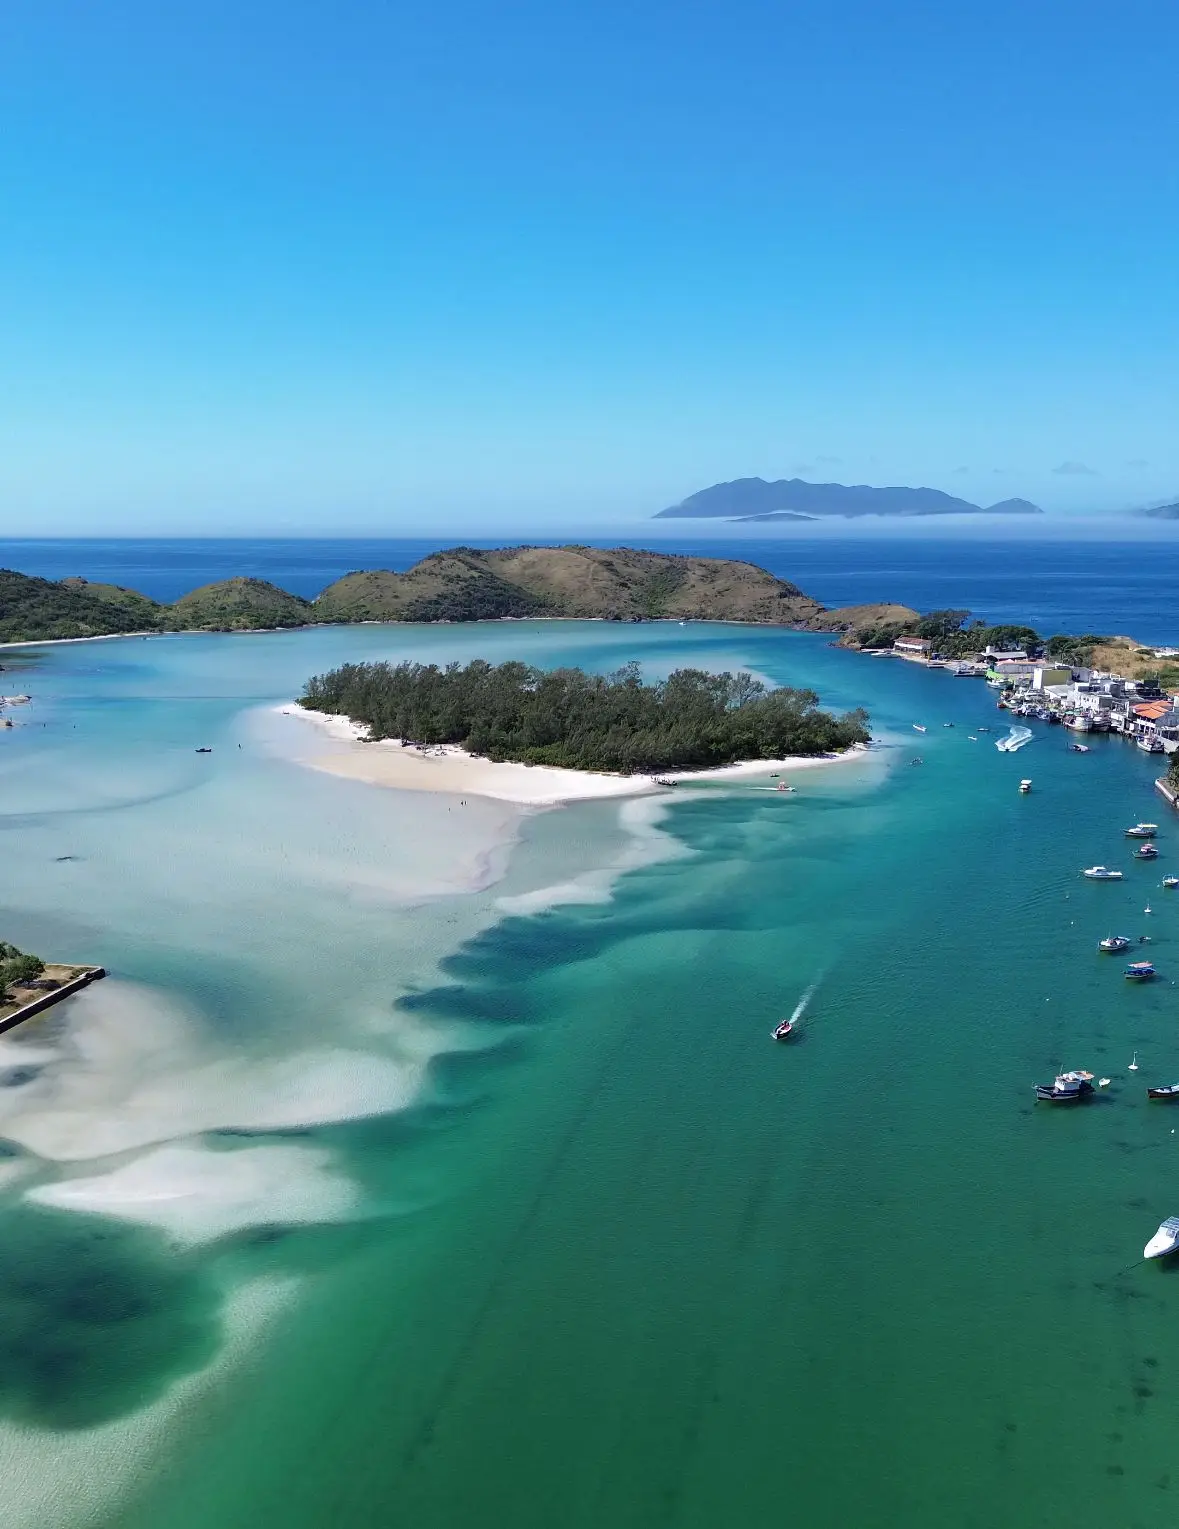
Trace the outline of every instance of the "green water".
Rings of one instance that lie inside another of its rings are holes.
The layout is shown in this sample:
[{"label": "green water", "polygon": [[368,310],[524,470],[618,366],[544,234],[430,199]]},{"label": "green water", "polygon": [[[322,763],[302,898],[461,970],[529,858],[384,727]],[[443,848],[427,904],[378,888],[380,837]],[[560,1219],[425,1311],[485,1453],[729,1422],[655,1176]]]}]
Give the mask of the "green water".
[{"label": "green water", "polygon": [[[1118,744],[1073,757],[1054,732],[1009,761],[959,729],[922,740],[926,766],[809,781],[801,800],[703,794],[677,803],[672,825],[696,856],[632,874],[607,908],[563,910],[498,926],[451,959],[438,1010],[513,1014],[529,1034],[496,1063],[467,1064],[439,1084],[465,1103],[461,1125],[426,1146],[441,1198],[334,1272],[254,1374],[236,1386],[216,1424],[125,1525],[468,1525],[1046,1524],[1071,1523],[1161,1524],[1170,1513],[1178,1285],[1137,1253],[1179,1194],[1173,1115],[1145,1104],[1141,1082],[1179,1071],[1172,981],[1131,991],[1093,946],[1112,927],[1137,933],[1161,872],[1137,866],[1122,888],[1081,883],[1080,864],[1126,857],[1120,827],[1152,810],[1149,763]],[[1110,1072],[1113,1087],[1082,1112],[1036,1110],[1029,1086],[1060,1064]],[[773,1047],[769,1024],[821,975],[799,1044]],[[1174,909],[1154,890],[1154,956],[1179,975]],[[935,716],[984,717],[982,693],[941,683]],[[1014,789],[1024,770],[1037,780],[1028,799]],[[1137,1082],[1125,1069],[1135,1046],[1143,1053]]]},{"label": "green water", "polygon": [[[234,961],[204,995],[224,1046],[344,1021],[308,963],[278,980],[276,958],[329,939],[335,976],[375,996],[437,925],[454,921],[396,1011],[407,1022],[461,1023],[476,1049],[437,1055],[415,1106],[289,1135],[330,1149],[364,1189],[366,1212],[343,1224],[269,1229],[177,1255],[150,1234],[104,1218],[8,1208],[0,1303],[10,1333],[2,1415],[72,1442],[110,1418],[132,1427],[177,1378],[199,1376],[224,1339],[223,1297],[266,1270],[297,1279],[297,1298],[152,1446],[135,1490],[89,1518],[113,1529],[358,1529],[401,1522],[417,1529],[896,1525],[1161,1525],[1172,1517],[1179,1282],[1139,1253],[1161,1218],[1179,1210],[1179,1111],[1146,1104],[1144,1084],[1178,1078],[1179,895],[1158,890],[1179,839],[1167,821],[1158,866],[1133,865],[1123,827],[1163,813],[1151,760],[1111,740],[1078,757],[1054,729],[1011,758],[968,731],[996,717],[984,687],[847,655],[793,634],[652,629],[630,634],[568,628],[560,656],[613,662],[621,642],[659,664],[687,643],[694,662],[741,661],[777,678],[811,681],[839,705],[864,701],[897,743],[863,764],[800,777],[798,796],[695,788],[676,794],[663,825],[692,852],[626,874],[610,901],[465,923],[459,903],[490,909],[489,897],[444,900],[401,920],[292,874],[273,930],[254,909],[271,906],[244,870]],[[208,911],[191,879],[179,913],[112,900],[103,936],[128,976],[198,992],[208,929],[224,942],[234,919]],[[532,820],[518,862],[576,868],[617,831],[617,807],[592,803]],[[330,832],[398,833],[391,793],[281,777],[306,817],[344,793]],[[1089,1066],[1114,1082],[1083,1110],[1036,1108],[1030,1088],[1062,1066]],[[1094,948],[1102,934],[1150,930],[1162,982],[1135,989]],[[153,830],[202,804],[203,831],[224,845],[245,819],[218,816],[207,789],[145,808]],[[768,1031],[817,982],[797,1043],[775,1047]],[[253,833],[272,833],[277,776],[250,794]],[[1097,860],[1128,868],[1122,885],[1086,884],[1078,869]],[[134,680],[146,691],[181,689],[175,668]],[[287,637],[266,651],[293,668],[301,650]],[[51,831],[34,813],[17,826],[31,836]]]}]

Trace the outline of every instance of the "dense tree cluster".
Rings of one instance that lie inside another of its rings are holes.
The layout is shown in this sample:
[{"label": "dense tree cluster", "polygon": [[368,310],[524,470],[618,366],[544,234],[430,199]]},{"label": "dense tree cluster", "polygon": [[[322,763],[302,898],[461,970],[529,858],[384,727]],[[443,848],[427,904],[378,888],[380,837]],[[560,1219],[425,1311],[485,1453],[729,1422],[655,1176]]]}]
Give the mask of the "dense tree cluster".
[{"label": "dense tree cluster", "polygon": [[839,718],[818,709],[818,696],[811,690],[767,687],[747,673],[716,675],[693,669],[680,669],[662,682],[644,685],[636,663],[603,678],[574,668],[546,672],[516,661],[494,666],[479,660],[464,667],[381,663],[350,664],[310,680],[299,703],[310,709],[346,716],[369,727],[371,738],[430,744],[454,743],[492,759],[628,773],[714,766],[741,760],[818,754],[868,740],[867,715],[858,709]]},{"label": "dense tree cluster", "polygon": [[987,624],[978,618],[972,619],[969,610],[947,609],[933,611],[913,622],[889,625],[856,634],[862,647],[889,647],[898,636],[928,637],[935,653],[944,658],[958,659],[982,652],[988,647],[1037,653],[1044,650],[1051,658],[1080,667],[1090,661],[1094,647],[1106,640],[1093,634],[1079,636],[1057,635],[1044,639],[1035,629],[1023,624]]},{"label": "dense tree cluster", "polygon": [[13,945],[0,940],[0,1001],[3,1001],[10,986],[24,984],[41,976],[44,971],[44,962],[36,956],[23,953]]}]

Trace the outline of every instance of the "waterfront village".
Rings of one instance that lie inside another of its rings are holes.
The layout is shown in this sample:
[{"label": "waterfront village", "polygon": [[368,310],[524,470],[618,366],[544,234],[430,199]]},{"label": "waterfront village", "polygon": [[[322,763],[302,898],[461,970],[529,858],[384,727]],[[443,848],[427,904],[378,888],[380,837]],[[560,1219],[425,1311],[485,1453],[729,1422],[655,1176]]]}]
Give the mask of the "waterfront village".
[{"label": "waterfront village", "polygon": [[[1046,655],[1042,649],[1003,650],[990,645],[969,659],[943,658],[929,638],[900,635],[893,644],[894,655],[944,669],[955,676],[982,678],[999,692],[998,705],[1014,714],[1062,725],[1079,733],[1098,732],[1120,734],[1148,753],[1171,754],[1179,750],[1179,694],[1168,694],[1155,675],[1132,679],[1115,673],[1077,665]],[[1175,660],[1176,649],[1159,648],[1150,651],[1161,667]]]}]

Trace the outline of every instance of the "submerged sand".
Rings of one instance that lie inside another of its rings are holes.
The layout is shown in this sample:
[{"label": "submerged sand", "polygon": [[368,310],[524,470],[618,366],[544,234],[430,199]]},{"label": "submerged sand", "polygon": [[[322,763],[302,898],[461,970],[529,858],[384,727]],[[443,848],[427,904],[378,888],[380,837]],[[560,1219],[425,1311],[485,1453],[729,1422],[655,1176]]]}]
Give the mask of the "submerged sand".
[{"label": "submerged sand", "polygon": [[301,719],[313,726],[317,740],[296,754],[299,762],[333,774],[396,789],[485,797],[529,807],[544,807],[584,800],[642,795],[661,790],[661,782],[718,781],[790,772],[863,757],[867,750],[858,746],[841,754],[746,761],[706,770],[672,772],[656,776],[644,774],[623,775],[490,760],[473,755],[457,745],[408,745],[392,740],[366,741],[367,728],[345,717],[308,710],[294,704],[277,708],[282,716]]}]

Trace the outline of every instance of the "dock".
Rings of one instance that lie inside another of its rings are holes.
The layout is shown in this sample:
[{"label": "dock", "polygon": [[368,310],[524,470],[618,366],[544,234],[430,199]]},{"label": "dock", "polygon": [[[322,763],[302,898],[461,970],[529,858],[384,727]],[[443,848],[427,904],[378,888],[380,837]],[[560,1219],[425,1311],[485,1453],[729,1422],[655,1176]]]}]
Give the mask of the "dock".
[{"label": "dock", "polygon": [[37,988],[21,985],[15,990],[22,995],[34,994],[15,1005],[0,1003],[0,1033],[6,1032],[81,990],[93,982],[107,976],[105,968],[73,965],[47,964],[44,975],[39,981],[55,981],[58,985],[51,988]]}]

